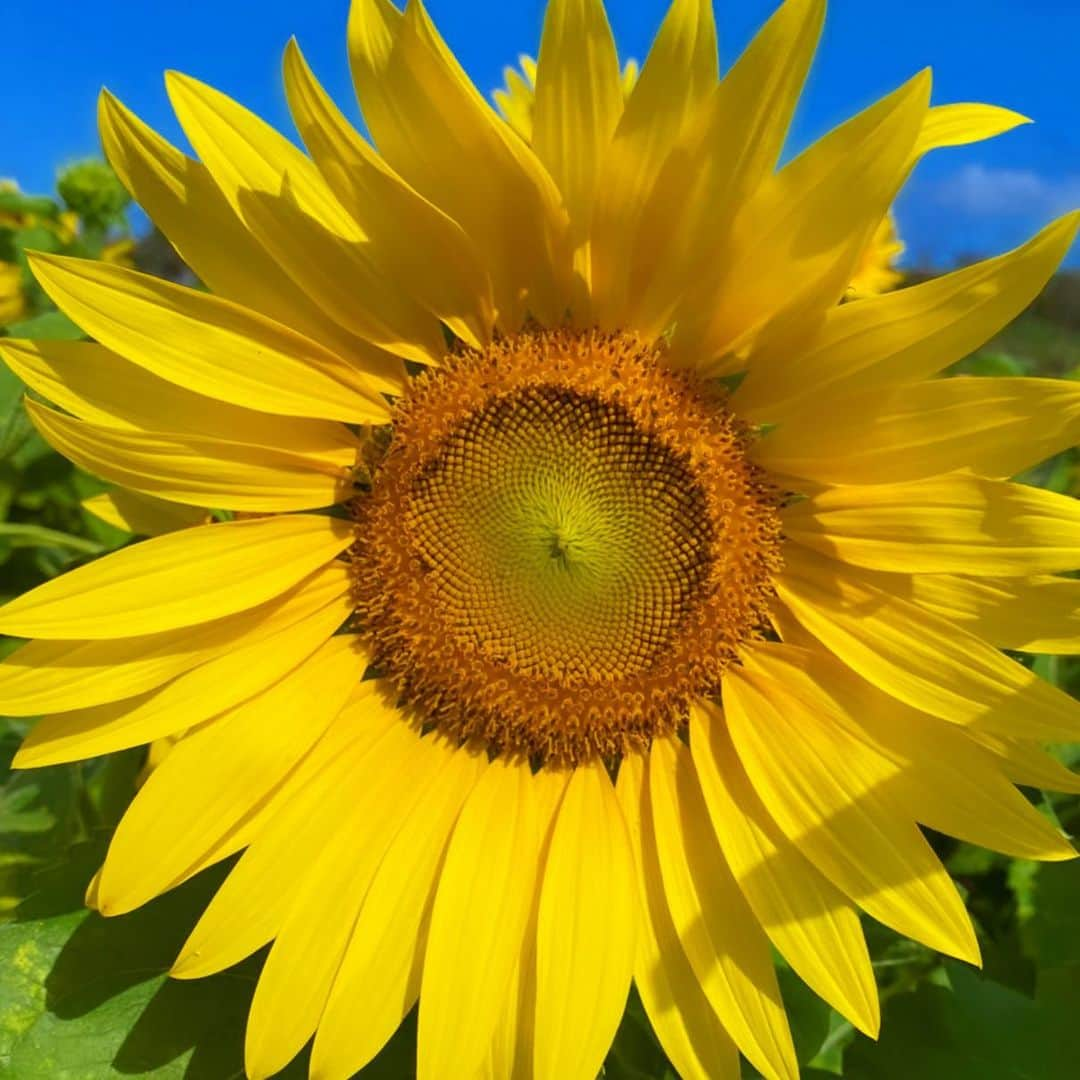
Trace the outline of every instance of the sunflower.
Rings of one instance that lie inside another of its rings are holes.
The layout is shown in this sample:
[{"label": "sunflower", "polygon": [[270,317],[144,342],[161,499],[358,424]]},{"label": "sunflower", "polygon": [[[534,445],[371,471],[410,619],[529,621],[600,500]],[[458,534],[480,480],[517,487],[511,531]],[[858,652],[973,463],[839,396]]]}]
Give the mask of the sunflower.
[{"label": "sunflower", "polygon": [[[894,213],[890,210],[880,222],[856,263],[856,268],[847,290],[846,299],[858,299],[880,294],[896,287],[904,276],[895,268],[895,263],[905,249],[897,228]],[[532,141],[537,66],[535,59],[525,53],[519,57],[520,71],[510,67],[504,69],[505,86],[493,92],[493,100],[504,119],[526,141]],[[630,59],[623,68],[622,82],[624,94],[628,96],[632,92],[638,76],[638,64]]]},{"label": "sunflower", "polygon": [[[67,246],[76,243],[80,236],[80,215],[72,210],[56,211],[46,214],[29,210],[0,207],[0,231],[40,230],[47,234],[53,244]],[[0,328],[24,319],[30,311],[30,305],[24,292],[23,269],[18,263],[0,258]],[[122,238],[103,245],[98,257],[104,261],[126,266],[134,266],[135,243],[131,238]],[[20,189],[15,180],[0,178],[0,196],[22,196]],[[98,163],[91,162],[86,165],[73,167],[61,177],[61,187],[66,178],[82,169],[94,172],[106,168]],[[14,250],[9,250],[8,256],[14,258]],[[113,179],[113,184],[124,194]]]},{"label": "sunflower", "polygon": [[[504,86],[494,91],[492,97],[501,115],[519,135],[527,141],[531,141],[533,130],[533,120],[537,66],[535,58],[527,54],[520,54],[518,68],[508,67],[504,68]],[[637,62],[632,59],[625,62],[622,68],[622,84],[624,96],[629,96],[637,80],[639,69]]]},{"label": "sunflower", "polygon": [[45,714],[18,754],[23,768],[69,761],[183,734],[131,803],[87,898],[103,915],[121,915],[222,859],[242,852],[174,964],[179,979],[215,973],[272,942],[252,1003],[245,1048],[248,1077],[270,1077],[312,1040],[311,1076],[343,1079],[372,1059],[418,1000],[418,1077],[594,1078],[634,982],[659,1040],[681,1076],[738,1077],[740,1052],[768,1079],[798,1076],[769,946],[857,1028],[874,1035],[880,1014],[859,911],[944,953],[978,963],[979,943],[960,897],[919,826],[1029,859],[1069,859],[1074,850],[1013,784],[1080,791],[1080,785],[1039,743],[1078,737],[1080,706],[999,650],[1078,653],[1078,503],[1006,479],[1078,440],[1080,385],[1043,379],[933,378],[1005,325],[1033,299],[1068,249],[1080,218],[1064,217],[1016,251],[904,290],[841,304],[860,257],[910,171],[927,150],[999,135],[1024,119],[988,105],[931,106],[925,71],[779,168],[781,148],[824,18],[822,0],[785,2],[721,80],[708,0],[674,0],[628,98],[601,0],[551,0],[538,59],[533,139],[526,144],[472,86],[417,1],[354,0],[348,32],[353,78],[374,146],[347,124],[291,42],[284,58],[286,93],[308,155],[217,90],[172,73],[169,96],[200,161],[187,158],[105,93],[100,128],[115,170],[210,291],[188,290],[120,267],[43,255],[32,260],[39,282],[95,343],[4,342],[6,361],[53,407],[26,402],[42,435],[79,465],[140,494],[214,512],[215,520],[154,536],[48,583],[0,608],[0,631],[33,639],[0,667],[0,707],[13,715]]},{"label": "sunflower", "polygon": [[902,273],[896,269],[896,262],[906,249],[898,231],[894,214],[890,211],[882,220],[864,251],[848,287],[848,299],[859,299],[881,294],[897,287],[903,279]]},{"label": "sunflower", "polygon": [[22,316],[26,307],[22,291],[22,272],[17,265],[0,260],[0,327],[16,321]]}]

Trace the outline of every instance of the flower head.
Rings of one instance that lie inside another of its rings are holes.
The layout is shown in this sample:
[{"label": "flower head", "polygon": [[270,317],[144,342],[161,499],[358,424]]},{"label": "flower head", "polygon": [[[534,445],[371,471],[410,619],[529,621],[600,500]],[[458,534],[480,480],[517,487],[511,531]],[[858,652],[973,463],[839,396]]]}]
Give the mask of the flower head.
[{"label": "flower head", "polygon": [[883,218],[864,251],[848,288],[848,298],[855,299],[878,295],[897,287],[903,279],[902,273],[896,269],[896,262],[906,249],[899,235],[894,214],[890,212]]},{"label": "flower head", "polygon": [[935,379],[1029,304],[1072,242],[1078,216],[1061,219],[1019,250],[909,289],[842,304],[864,250],[923,153],[1005,132],[1023,118],[988,105],[931,106],[925,71],[782,166],[781,148],[822,25],[821,0],[787,0],[721,80],[708,0],[675,0],[629,94],[600,0],[551,0],[539,54],[529,140],[500,118],[471,84],[417,1],[354,0],[348,36],[355,85],[373,145],[349,125],[291,43],[285,54],[285,87],[307,154],[217,90],[173,73],[168,92],[199,160],[188,159],[107,94],[101,98],[101,134],[114,169],[210,291],[185,289],[118,267],[39,255],[38,281],[95,343],[4,342],[6,361],[55,408],[26,403],[39,431],[74,462],[126,488],[218,519],[166,532],[46,584],[0,609],[0,630],[34,639],[0,667],[0,706],[12,715],[46,713],[19,753],[26,768],[179,736],[120,824],[88,900],[108,916],[127,911],[221,859],[244,850],[175,963],[181,979],[221,970],[272,941],[247,1026],[248,1076],[270,1077],[313,1037],[312,1075],[343,1079],[371,1059],[419,999],[418,1076],[595,1077],[634,982],[661,1043],[682,1076],[737,1076],[739,1051],[767,1078],[798,1076],[769,946],[854,1025],[874,1034],[880,1015],[859,910],[943,952],[977,962],[978,943],[961,899],[918,825],[1029,858],[1068,859],[1073,849],[1012,785],[1080,786],[1038,743],[1078,737],[1080,706],[998,649],[1076,652],[1077,533],[1076,502],[1005,480],[1078,439],[1080,387],[1045,380]]}]

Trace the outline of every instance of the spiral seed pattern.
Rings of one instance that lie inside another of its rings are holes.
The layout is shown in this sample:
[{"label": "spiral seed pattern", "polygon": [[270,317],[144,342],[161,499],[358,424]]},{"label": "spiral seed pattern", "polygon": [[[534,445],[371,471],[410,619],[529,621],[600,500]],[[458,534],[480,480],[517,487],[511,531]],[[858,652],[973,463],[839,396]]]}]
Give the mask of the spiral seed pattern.
[{"label": "spiral seed pattern", "polygon": [[551,331],[517,336],[482,352],[450,357],[444,367],[421,377],[399,405],[388,450],[375,467],[371,491],[356,501],[357,539],[354,549],[357,620],[370,639],[375,664],[396,680],[403,696],[427,720],[463,737],[484,739],[492,749],[570,765],[597,754],[611,757],[679,727],[691,697],[718,693],[720,676],[742,642],[760,632],[779,559],[775,498],[746,458],[748,436],[714,391],[664,367],[661,354],[629,336]]}]

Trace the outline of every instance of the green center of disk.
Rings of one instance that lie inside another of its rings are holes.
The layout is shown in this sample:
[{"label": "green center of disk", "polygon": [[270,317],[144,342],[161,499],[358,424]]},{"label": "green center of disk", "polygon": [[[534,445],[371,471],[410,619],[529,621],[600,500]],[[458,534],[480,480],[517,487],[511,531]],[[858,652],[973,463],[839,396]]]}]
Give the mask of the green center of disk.
[{"label": "green center of disk", "polygon": [[522,672],[585,679],[624,675],[646,668],[680,630],[709,571],[711,532],[704,494],[685,465],[667,447],[643,432],[619,405],[564,390],[538,386],[499,398],[471,416],[446,439],[438,456],[414,479],[407,502],[406,537],[427,572],[427,582],[449,630],[474,647]]}]

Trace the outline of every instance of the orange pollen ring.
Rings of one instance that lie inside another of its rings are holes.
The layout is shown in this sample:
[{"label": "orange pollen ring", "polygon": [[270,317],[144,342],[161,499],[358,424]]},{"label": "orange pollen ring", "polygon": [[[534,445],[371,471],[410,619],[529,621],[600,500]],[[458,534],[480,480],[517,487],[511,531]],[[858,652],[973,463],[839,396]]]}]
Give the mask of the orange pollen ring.
[{"label": "orange pollen ring", "polygon": [[664,365],[663,350],[625,334],[557,330],[522,333],[481,350],[450,355],[442,367],[419,376],[396,407],[390,443],[373,467],[371,490],[355,499],[356,539],[353,549],[356,622],[369,641],[374,665],[395,682],[405,704],[417,709],[422,720],[460,738],[484,741],[491,750],[565,766],[600,756],[609,760],[680,728],[693,698],[719,694],[721,677],[742,643],[761,634],[779,561],[778,497],[748,458],[749,432],[724,405],[724,392]]}]

